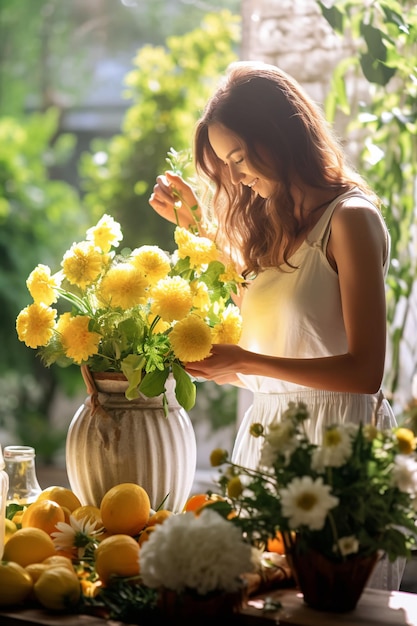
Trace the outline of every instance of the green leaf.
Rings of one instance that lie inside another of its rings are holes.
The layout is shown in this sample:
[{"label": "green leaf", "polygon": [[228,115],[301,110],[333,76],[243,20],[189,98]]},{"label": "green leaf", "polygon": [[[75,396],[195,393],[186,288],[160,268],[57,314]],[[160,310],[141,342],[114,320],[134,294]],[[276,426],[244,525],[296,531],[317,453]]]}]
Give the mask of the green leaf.
[{"label": "green leaf", "polygon": [[344,30],[343,26],[344,24],[344,16],[342,12],[334,5],[329,8],[325,6],[322,2],[318,1],[319,6],[324,17],[333,29],[338,33],[343,34]]},{"label": "green leaf", "polygon": [[139,386],[139,391],[148,397],[155,397],[160,395],[165,392],[165,383],[169,374],[169,369],[167,368],[162,371],[160,370],[155,370],[152,372],[146,374],[142,380]]},{"label": "green leaf", "polygon": [[173,374],[176,382],[175,393],[177,399],[180,405],[187,411],[191,410],[194,407],[196,398],[196,387],[187,373],[180,365],[173,363],[172,370],[173,368]]},{"label": "green leaf", "polygon": [[385,86],[396,72],[396,69],[385,65],[378,60],[372,57],[368,52],[360,56],[360,64],[365,77],[369,82],[379,84],[377,85]]}]

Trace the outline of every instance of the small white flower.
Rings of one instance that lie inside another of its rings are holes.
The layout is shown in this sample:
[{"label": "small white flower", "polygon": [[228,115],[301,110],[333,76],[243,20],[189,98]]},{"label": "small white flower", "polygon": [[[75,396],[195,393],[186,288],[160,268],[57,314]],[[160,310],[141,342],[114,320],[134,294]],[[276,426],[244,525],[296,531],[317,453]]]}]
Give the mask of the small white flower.
[{"label": "small white flower", "polygon": [[359,550],[359,542],[357,537],[353,536],[346,536],[339,539],[337,543],[337,549],[343,557],[347,555],[357,553]]},{"label": "small white flower", "polygon": [[88,545],[97,540],[97,537],[104,531],[103,527],[97,528],[97,521],[92,521],[85,518],[78,520],[70,515],[69,524],[62,522],[58,522],[56,526],[58,530],[51,535],[56,550],[71,550],[74,548],[78,548],[78,558],[82,558]]},{"label": "small white flower", "polygon": [[338,505],[339,499],[330,494],[331,486],[323,484],[322,477],[314,480],[309,476],[304,476],[301,478],[296,478],[291,481],[286,489],[282,489],[281,494],[282,514],[289,519],[289,524],[292,529],[296,529],[303,525],[307,526],[312,530],[319,530],[323,528],[326,517],[330,509]]},{"label": "small white flower", "polygon": [[402,491],[410,494],[415,498],[417,495],[417,464],[414,459],[404,455],[396,455],[394,463],[394,467],[392,473],[392,483]]},{"label": "small white flower", "polygon": [[352,437],[353,435],[351,427],[347,428],[342,425],[335,425],[324,430],[323,437],[322,446],[315,449],[312,458],[312,468],[318,471],[323,471],[323,467],[340,467],[345,464],[352,454]]},{"label": "small white flower", "polygon": [[282,422],[273,421],[268,427],[268,431],[265,437],[265,444],[269,445],[274,453],[289,454],[295,450],[298,442],[294,434],[294,427],[289,419]]},{"label": "small white flower", "polygon": [[164,523],[158,526],[141,548],[140,559],[142,580],[144,584],[152,588],[164,587],[179,592],[189,589],[195,590],[198,594],[203,595],[215,590],[234,591],[241,585],[240,575],[254,570],[254,555],[251,545],[245,542],[239,529],[217,513],[206,508],[198,517],[191,512],[170,516]]}]

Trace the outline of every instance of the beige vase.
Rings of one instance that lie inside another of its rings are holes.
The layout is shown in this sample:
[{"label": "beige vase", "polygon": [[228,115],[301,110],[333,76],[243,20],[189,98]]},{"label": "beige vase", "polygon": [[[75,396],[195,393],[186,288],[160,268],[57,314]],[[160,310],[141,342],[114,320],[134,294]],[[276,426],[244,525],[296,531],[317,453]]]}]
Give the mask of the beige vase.
[{"label": "beige vase", "polygon": [[192,489],[196,467],[196,439],[192,423],[188,414],[175,399],[175,380],[171,377],[167,382],[168,415],[164,414],[163,395],[153,398],[142,397],[128,401],[125,396],[127,382],[123,375],[106,373],[94,374],[82,366],[82,374],[87,386],[88,396],[73,417],[68,430],[66,444],[66,467],[70,485],[83,504],[99,506],[103,495],[116,484],[131,482],[141,485],[148,492],[153,510],[160,507],[177,512],[181,511]]}]

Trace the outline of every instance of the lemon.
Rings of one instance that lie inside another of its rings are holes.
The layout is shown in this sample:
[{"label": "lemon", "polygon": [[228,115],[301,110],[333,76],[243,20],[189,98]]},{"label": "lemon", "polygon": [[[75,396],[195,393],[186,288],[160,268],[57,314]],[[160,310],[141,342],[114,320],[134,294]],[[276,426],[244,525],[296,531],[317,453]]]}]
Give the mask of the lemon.
[{"label": "lemon", "polygon": [[123,534],[116,534],[103,539],[96,549],[95,556],[95,568],[98,575],[104,584],[108,584],[113,576],[134,576],[139,574],[139,554],[140,548],[138,543],[133,537]]},{"label": "lemon", "polygon": [[167,518],[173,515],[173,512],[169,510],[163,509],[161,509],[152,514],[147,523],[147,526],[153,526],[156,524],[160,524],[164,522]]},{"label": "lemon", "polygon": [[65,514],[61,506],[52,500],[45,499],[43,500],[38,500],[31,504],[24,512],[21,521],[22,528],[33,527],[42,529],[50,535],[57,530],[57,522],[65,522]]},{"label": "lemon", "polygon": [[81,595],[81,587],[80,582],[75,572],[71,572],[66,566],[56,566],[42,572],[34,586],[35,597],[44,607],[50,610],[59,611],[69,610],[75,607],[79,602]]},{"label": "lemon", "polygon": [[8,540],[17,530],[17,525],[11,520],[6,518],[5,521],[5,542],[6,544]]},{"label": "lemon", "polygon": [[100,506],[101,519],[106,530],[112,534],[124,534],[132,536],[136,535],[144,528],[148,521],[150,516],[150,500],[148,494],[144,488],[137,484],[133,483],[121,483],[109,489],[103,497]]},{"label": "lemon", "polygon": [[47,565],[49,567],[55,567],[62,566],[67,568],[74,573],[74,569],[72,561],[69,557],[62,555],[55,554],[45,559],[42,563]]},{"label": "lemon", "polygon": [[52,539],[44,530],[29,527],[27,528],[18,529],[9,539],[5,545],[3,556],[3,561],[12,561],[17,563],[23,567],[25,567],[31,563],[41,562],[50,556],[56,553]]},{"label": "lemon", "polygon": [[81,506],[81,502],[75,493],[69,489],[61,486],[50,486],[42,491],[37,498],[37,502],[44,500],[51,500],[55,502],[61,506],[61,507],[65,507],[71,511]]},{"label": "lemon", "polygon": [[33,585],[32,579],[29,573],[20,564],[13,562],[0,561],[0,606],[8,606],[17,605],[23,603],[29,595],[32,589]]},{"label": "lemon", "polygon": [[41,574],[49,569],[49,566],[45,563],[31,563],[25,567],[25,569],[30,575],[34,584],[39,578]]},{"label": "lemon", "polygon": [[147,525],[141,532],[138,539],[138,544],[141,546],[144,542],[148,540],[150,535],[155,531],[156,527],[156,525]]}]

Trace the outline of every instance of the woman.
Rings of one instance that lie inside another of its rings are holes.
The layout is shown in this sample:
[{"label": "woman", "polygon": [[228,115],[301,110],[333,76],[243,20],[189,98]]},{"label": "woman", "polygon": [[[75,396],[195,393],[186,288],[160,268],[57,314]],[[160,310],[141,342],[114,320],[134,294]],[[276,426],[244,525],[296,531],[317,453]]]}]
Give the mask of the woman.
[{"label": "woman", "polygon": [[[234,462],[254,467],[258,461],[262,439],[252,438],[248,429],[253,422],[267,424],[281,415],[291,401],[305,401],[310,412],[309,435],[315,442],[320,438],[323,427],[334,422],[367,422],[384,419],[384,427],[397,424],[387,401],[381,399],[380,386],[383,378],[386,342],[385,279],[389,261],[390,239],[379,209],[379,201],[360,176],[347,165],[344,155],[318,108],[294,80],[278,68],[267,64],[242,62],[231,65],[224,81],[210,100],[196,128],[194,154],[197,174],[211,183],[213,215],[205,215],[201,201],[196,215],[203,233],[210,232],[211,223],[216,223],[216,240],[224,252],[238,262],[247,283],[241,302],[243,329],[239,345],[214,345],[210,356],[203,361],[187,364],[187,371],[195,377],[242,385],[254,392],[254,399],[240,426],[233,452]],[[162,216],[175,223],[174,204],[181,196],[182,206],[175,205],[180,226],[189,227],[195,223],[188,208],[198,203],[191,188],[178,177],[168,173],[158,179],[149,203]],[[389,570],[374,586],[398,589],[400,578],[388,581]]]}]

